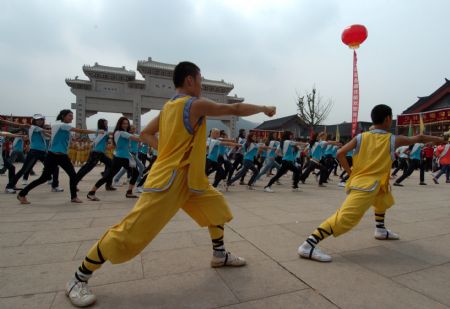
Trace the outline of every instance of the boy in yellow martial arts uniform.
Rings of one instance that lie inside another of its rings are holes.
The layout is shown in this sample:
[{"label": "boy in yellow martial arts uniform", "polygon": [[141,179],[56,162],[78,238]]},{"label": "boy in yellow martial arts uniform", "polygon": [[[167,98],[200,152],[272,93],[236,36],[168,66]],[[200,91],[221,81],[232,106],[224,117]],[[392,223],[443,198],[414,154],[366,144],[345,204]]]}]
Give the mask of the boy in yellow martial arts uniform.
[{"label": "boy in yellow martial arts uniform", "polygon": [[82,307],[92,305],[97,299],[87,286],[87,282],[94,272],[107,260],[114,264],[126,262],[141,252],[181,208],[201,226],[209,229],[213,247],[212,267],[233,266],[245,266],[245,260],[226,251],[223,243],[224,224],[232,219],[232,214],[222,194],[211,186],[205,174],[206,146],[206,116],[221,116],[226,115],[247,116],[263,112],[270,117],[275,114],[275,107],[253,105],[240,103],[236,104],[220,104],[201,97],[202,79],[199,68],[195,64],[188,62],[181,62],[174,68],[173,79],[177,94],[165,104],[158,117],[152,120],[141,133],[142,140],[153,148],[158,149],[158,156],[144,185],[143,193],[131,212],[118,224],[110,228],[103,236],[89,251],[74,276],[66,285],[66,294],[74,305]]},{"label": "boy in yellow martial arts uniform", "polygon": [[[373,108],[371,114],[373,129],[358,135],[338,151],[337,157],[350,177],[346,184],[347,197],[340,209],[334,214],[323,222],[303,243],[297,250],[300,257],[323,262],[330,262],[332,258],[320,250],[316,245],[322,240],[331,235],[335,237],[347,232],[357,225],[369,207],[373,206],[376,220],[375,238],[381,240],[397,240],[399,236],[385,228],[384,222],[386,210],[394,204],[394,199],[390,190],[389,179],[392,163],[394,159],[394,150],[401,146],[429,142],[443,142],[443,138],[423,135],[411,137],[396,136],[389,133],[392,122],[392,109],[386,105],[378,105]],[[345,156],[348,152],[353,150],[353,169],[350,168]]]}]

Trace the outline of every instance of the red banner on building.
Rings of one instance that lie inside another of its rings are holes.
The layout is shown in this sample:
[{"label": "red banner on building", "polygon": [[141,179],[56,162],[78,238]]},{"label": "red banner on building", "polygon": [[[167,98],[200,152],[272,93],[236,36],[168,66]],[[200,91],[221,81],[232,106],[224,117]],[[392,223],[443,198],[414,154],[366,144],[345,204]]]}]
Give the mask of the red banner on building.
[{"label": "red banner on building", "polygon": [[358,122],[359,102],[359,84],[357,66],[357,55],[355,50],[354,49],[353,66],[353,81],[352,102],[352,136],[353,138],[356,134],[357,126]]},{"label": "red banner on building", "polygon": [[433,111],[421,113],[411,114],[397,115],[397,126],[409,126],[410,124],[415,125],[420,125],[420,114],[422,114],[423,122],[425,124],[432,124],[446,122],[450,122],[450,108],[446,108],[448,109],[444,109]]},{"label": "red banner on building", "polygon": [[[19,123],[24,124],[31,124],[33,118],[28,116],[23,116],[5,115],[0,115],[0,119],[4,119],[10,121]],[[0,130],[8,131],[9,127],[10,129],[11,127],[4,123],[0,122]]]},{"label": "red banner on building", "polygon": [[283,131],[267,130],[250,129],[249,133],[253,133],[255,135],[255,139],[259,141],[267,138],[271,135],[275,138],[280,139],[281,139]]}]

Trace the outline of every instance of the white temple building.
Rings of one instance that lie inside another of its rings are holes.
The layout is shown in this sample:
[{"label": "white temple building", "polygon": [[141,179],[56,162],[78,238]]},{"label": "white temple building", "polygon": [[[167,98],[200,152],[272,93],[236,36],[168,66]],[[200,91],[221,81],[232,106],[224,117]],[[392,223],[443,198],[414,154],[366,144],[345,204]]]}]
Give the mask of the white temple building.
[{"label": "white temple building", "polygon": [[[89,80],[77,79],[66,79],[66,84],[71,87],[71,91],[76,97],[76,103],[72,103],[71,108],[76,110],[76,126],[80,128],[86,128],[86,118],[100,112],[120,113],[129,118],[139,131],[141,127],[141,115],[152,110],[161,110],[164,103],[174,95],[175,91],[172,80],[174,65],[153,61],[150,57],[145,61],[138,61],[137,70],[143,76],[144,80],[136,79],[136,72],[122,67],[103,66],[97,63],[93,66],[83,65],[83,71]],[[219,103],[232,103],[243,102],[244,98],[229,95],[234,85],[223,81],[203,79],[202,85],[203,91],[202,95]],[[229,129],[229,136],[236,137],[236,125],[237,117],[230,116],[226,117],[211,118],[220,120],[226,124]]]}]

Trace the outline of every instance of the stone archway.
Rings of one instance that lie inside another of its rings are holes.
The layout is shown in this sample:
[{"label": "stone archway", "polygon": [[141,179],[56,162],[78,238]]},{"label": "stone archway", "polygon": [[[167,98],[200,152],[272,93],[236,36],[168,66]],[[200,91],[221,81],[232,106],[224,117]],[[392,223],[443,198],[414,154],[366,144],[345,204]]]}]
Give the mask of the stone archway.
[{"label": "stone archway", "polygon": [[[83,72],[90,80],[84,80],[77,77],[73,79],[66,79],[66,84],[71,87],[71,91],[76,97],[76,102],[70,106],[76,110],[76,127],[86,128],[86,119],[98,112],[104,112],[121,113],[131,119],[139,131],[141,127],[141,116],[151,110],[160,110],[165,102],[172,96],[175,90],[172,81],[173,71],[176,65],[157,62],[149,58],[144,61],[138,61],[137,69],[145,80],[136,79],[136,73],[123,67],[102,66],[95,62],[94,66],[84,65]],[[203,95],[215,101],[222,103],[232,103],[243,102],[244,98],[228,95],[235,85],[222,81],[203,79]],[[211,118],[221,120],[229,129],[229,136],[236,137],[236,126],[237,116]]]}]

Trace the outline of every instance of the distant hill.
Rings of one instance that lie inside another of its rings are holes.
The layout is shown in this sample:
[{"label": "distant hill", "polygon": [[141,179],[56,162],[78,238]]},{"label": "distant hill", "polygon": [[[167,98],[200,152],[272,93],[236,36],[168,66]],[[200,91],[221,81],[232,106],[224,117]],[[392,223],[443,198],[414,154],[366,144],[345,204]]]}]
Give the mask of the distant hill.
[{"label": "distant hill", "polygon": [[[239,119],[236,126],[238,132],[239,129],[244,129],[247,131],[251,129],[253,129],[259,125],[259,123],[255,123],[244,119],[243,118],[239,118]],[[220,130],[227,130],[227,126],[224,124],[219,120],[207,120],[207,132],[208,132],[213,128],[217,128]]]},{"label": "distant hill", "polygon": [[[259,125],[261,123],[256,123],[246,120],[242,118],[239,118],[237,122],[237,131],[240,129],[244,129],[248,132],[251,129],[253,129]],[[224,124],[219,120],[207,120],[207,132],[208,132],[213,128],[217,128],[220,130],[227,130],[227,128],[225,124]],[[112,132],[114,131],[114,126],[109,126],[109,131]],[[142,126],[141,130],[145,127],[143,126]]]}]

